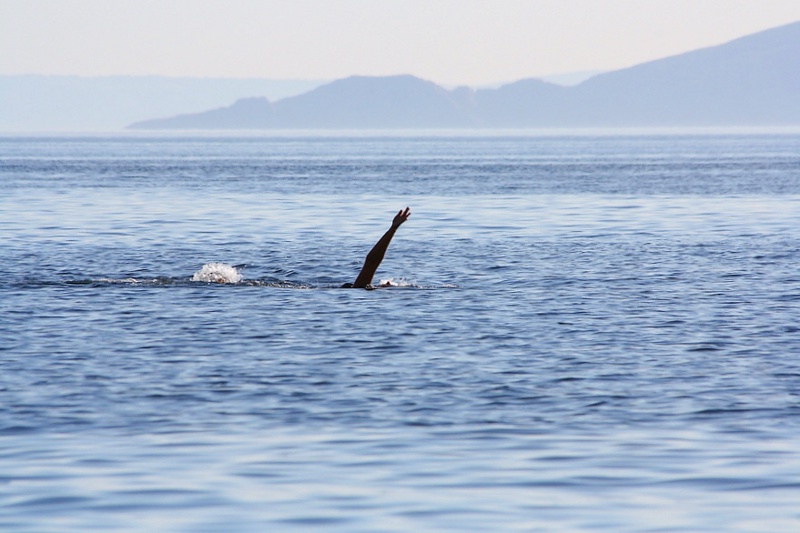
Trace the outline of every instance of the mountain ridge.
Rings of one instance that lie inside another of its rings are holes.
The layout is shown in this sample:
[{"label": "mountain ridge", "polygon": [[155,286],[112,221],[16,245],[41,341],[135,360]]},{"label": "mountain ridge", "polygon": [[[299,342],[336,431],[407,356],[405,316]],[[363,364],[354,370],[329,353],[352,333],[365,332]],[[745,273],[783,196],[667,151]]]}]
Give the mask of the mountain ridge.
[{"label": "mountain ridge", "polygon": [[265,96],[275,100],[303,93],[330,80],[278,80],[263,78],[213,78],[152,76],[93,76],[29,74],[25,75],[0,75],[0,130],[7,132],[118,131],[133,122],[149,116],[170,116],[195,113],[199,110],[228,106],[238,98],[253,96]]},{"label": "mountain ridge", "polygon": [[260,104],[261,114],[247,117],[245,104],[238,101],[229,107],[175,117],[142,121],[129,125],[129,129],[253,129],[338,128],[342,129],[591,127],[596,126],[765,126],[800,125],[800,59],[800,21],[736,39],[727,43],[684,53],[597,75],[575,86],[561,86],[531,77],[491,89],[473,89],[466,87],[447,90],[430,81],[407,75],[377,77],[353,76],[333,81],[301,94],[270,102],[265,99]]}]

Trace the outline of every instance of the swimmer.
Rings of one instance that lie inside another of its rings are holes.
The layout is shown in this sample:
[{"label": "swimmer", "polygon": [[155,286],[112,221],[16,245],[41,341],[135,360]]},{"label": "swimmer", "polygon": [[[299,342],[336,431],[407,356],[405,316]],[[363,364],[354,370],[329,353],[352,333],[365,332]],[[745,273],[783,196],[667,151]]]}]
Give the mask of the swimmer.
[{"label": "swimmer", "polygon": [[[354,282],[343,285],[342,288],[372,288],[371,283],[375,273],[382,261],[390,243],[397,229],[401,225],[407,220],[410,215],[410,210],[407,206],[405,209],[401,209],[393,219],[391,227],[386,232],[373,247],[367,255],[363,266],[359,274]],[[387,282],[386,286],[391,285]]]}]

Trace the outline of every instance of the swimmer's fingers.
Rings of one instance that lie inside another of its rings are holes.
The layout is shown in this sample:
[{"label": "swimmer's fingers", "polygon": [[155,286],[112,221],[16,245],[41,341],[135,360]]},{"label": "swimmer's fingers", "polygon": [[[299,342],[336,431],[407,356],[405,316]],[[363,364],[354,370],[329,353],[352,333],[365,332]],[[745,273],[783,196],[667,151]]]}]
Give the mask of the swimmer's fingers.
[{"label": "swimmer's fingers", "polygon": [[403,211],[403,209],[399,210],[397,214],[393,220],[393,226],[398,226],[406,221],[410,215],[410,208],[406,207]]}]

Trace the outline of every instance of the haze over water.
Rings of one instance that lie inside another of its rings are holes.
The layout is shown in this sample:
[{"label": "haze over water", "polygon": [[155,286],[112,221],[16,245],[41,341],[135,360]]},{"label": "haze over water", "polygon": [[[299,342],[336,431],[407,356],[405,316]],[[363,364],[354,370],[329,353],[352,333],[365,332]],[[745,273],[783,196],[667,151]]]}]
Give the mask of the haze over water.
[{"label": "haze over water", "polygon": [[[0,370],[0,528],[12,531],[614,531],[796,531],[800,523],[800,328],[800,137],[795,133],[638,134],[581,132],[570,135],[361,135],[1,137],[0,162],[4,191],[0,198]],[[406,204],[413,214],[398,232],[377,275],[397,286],[373,291],[336,289],[355,277],[367,251]],[[214,261],[236,266],[242,281],[226,284],[192,281],[193,274]]]}]

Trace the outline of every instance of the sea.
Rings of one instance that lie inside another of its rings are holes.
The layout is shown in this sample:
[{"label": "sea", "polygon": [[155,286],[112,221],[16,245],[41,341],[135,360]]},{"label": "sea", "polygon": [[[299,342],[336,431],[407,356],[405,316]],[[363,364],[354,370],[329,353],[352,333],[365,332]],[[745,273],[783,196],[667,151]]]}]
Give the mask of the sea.
[{"label": "sea", "polygon": [[[800,532],[800,130],[715,130],[389,131],[58,134],[0,135],[0,530],[11,532],[615,532]],[[356,277],[367,253],[406,205],[412,214],[396,233],[374,280],[392,286],[370,290],[339,288]]]}]

